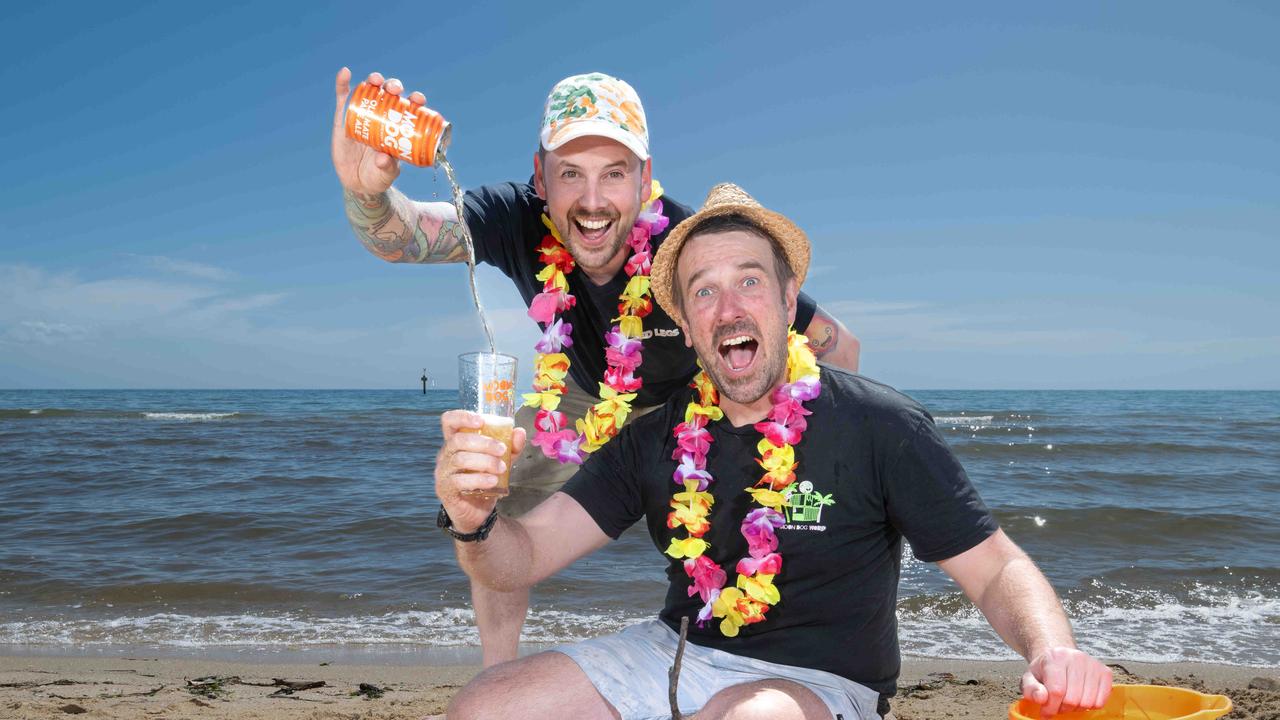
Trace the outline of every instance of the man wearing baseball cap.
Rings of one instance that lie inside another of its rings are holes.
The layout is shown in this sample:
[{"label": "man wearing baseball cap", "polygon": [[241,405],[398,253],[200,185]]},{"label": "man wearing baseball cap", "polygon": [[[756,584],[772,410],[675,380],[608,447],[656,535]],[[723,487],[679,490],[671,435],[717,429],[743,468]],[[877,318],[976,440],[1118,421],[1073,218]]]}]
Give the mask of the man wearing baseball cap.
[{"label": "man wearing baseball cap", "polygon": [[[623,426],[683,389],[697,370],[694,353],[685,346],[678,325],[649,298],[647,279],[652,256],[691,210],[665,195],[652,177],[648,126],[639,97],[628,83],[598,72],[567,77],[552,88],[544,107],[532,183],[508,182],[471,189],[465,196],[466,223],[474,239],[476,261],[490,263],[512,279],[544,333],[534,374],[535,398],[517,413],[516,424],[526,429],[532,441],[514,461],[510,477],[511,495],[498,504],[503,515],[518,516],[560,488],[585,457],[603,445]],[[391,186],[399,171],[397,160],[344,136],[343,117],[351,74],[343,67],[336,81],[337,108],[332,141],[333,164],[345,191],[346,212],[357,237],[370,252],[387,261],[428,264],[467,261],[454,205],[412,201]],[[526,589],[504,594],[473,585],[473,599],[486,665],[515,658],[519,632],[529,602]],[[857,371],[859,341],[808,296],[799,295],[796,324],[823,361]],[[400,82],[374,73],[367,80],[397,94],[404,92]],[[414,92],[409,100],[424,105],[424,95]]]},{"label": "man wearing baseball cap", "polygon": [[[496,518],[492,502],[466,493],[494,485],[494,469],[506,446],[467,430],[481,425],[479,415],[455,410],[441,416],[445,442],[436,465],[436,494],[461,532],[491,526],[485,537],[455,543],[460,564],[473,581],[505,588],[531,586],[613,540],[641,520],[661,554],[669,584],[665,604],[655,620],[488,669],[453,697],[448,718],[651,718],[672,716],[670,703],[702,720],[737,718],[874,720],[888,715],[901,665],[895,611],[904,539],[918,560],[937,563],[975,603],[1002,638],[1028,661],[1021,680],[1024,697],[1041,705],[1039,717],[1103,706],[1111,690],[1111,670],[1074,646],[1070,625],[1052,588],[1029,558],[1002,532],[923,406],[886,386],[816,361],[805,337],[790,330],[811,256],[806,234],[785,216],[763,207],[740,188],[727,184],[714,187],[703,208],[673,231],[654,259],[651,280],[656,298],[681,329],[703,367],[692,386],[633,423],[585,463],[561,491],[519,519]],[[675,701],[669,699],[669,674],[678,650],[681,619],[689,621]]]}]

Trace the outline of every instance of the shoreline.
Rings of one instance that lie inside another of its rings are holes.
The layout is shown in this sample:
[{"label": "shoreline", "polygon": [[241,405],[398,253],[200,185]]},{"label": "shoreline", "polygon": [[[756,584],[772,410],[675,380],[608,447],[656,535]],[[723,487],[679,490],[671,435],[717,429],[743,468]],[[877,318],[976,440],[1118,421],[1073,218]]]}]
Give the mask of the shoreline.
[{"label": "shoreline", "polygon": [[[472,645],[428,645],[416,643],[348,643],[263,646],[241,646],[231,645],[197,646],[155,645],[123,643],[67,644],[52,645],[0,643],[0,658],[87,658],[114,659],[143,657],[164,660],[202,660],[252,664],[312,665],[324,662],[366,666],[477,667],[481,664],[481,649]],[[1280,666],[1235,663],[1207,660],[1176,660],[1164,661],[1138,660],[1100,656],[1108,663],[1140,668],[1149,673],[1161,668],[1218,668],[1228,677],[1236,670],[1258,674],[1274,673]],[[950,663],[992,669],[1019,665],[1024,661],[1014,658],[941,657],[904,652],[902,656],[904,678],[908,667],[922,666],[936,669]],[[542,643],[521,641],[519,648],[520,657],[552,649],[563,643]]]},{"label": "shoreline", "polygon": [[[239,658],[217,657],[192,649],[164,653],[152,649],[110,645],[111,652],[86,652],[82,647],[43,654],[29,645],[20,653],[0,648],[0,716],[22,720],[49,720],[83,712],[95,718],[334,718],[418,719],[443,712],[451,696],[481,669],[476,662],[442,662],[447,654],[430,663],[411,659],[412,653],[368,653],[341,647],[272,653],[245,653]],[[931,720],[944,717],[965,720],[1002,718],[1018,695],[1017,686],[1025,665],[1020,661],[957,660],[904,656],[898,694],[892,701],[898,720]],[[1280,673],[1277,669],[1189,662],[1159,664],[1121,661],[1113,663],[1117,682],[1171,684],[1230,696],[1236,708],[1227,718],[1280,718]],[[195,693],[187,681],[210,676],[237,679],[210,684],[208,693]],[[276,679],[298,683],[323,681],[323,686],[286,693]],[[362,684],[383,691],[378,698],[361,694]],[[1249,689],[1260,680],[1276,689]],[[465,653],[454,653],[454,659],[465,659]]]}]

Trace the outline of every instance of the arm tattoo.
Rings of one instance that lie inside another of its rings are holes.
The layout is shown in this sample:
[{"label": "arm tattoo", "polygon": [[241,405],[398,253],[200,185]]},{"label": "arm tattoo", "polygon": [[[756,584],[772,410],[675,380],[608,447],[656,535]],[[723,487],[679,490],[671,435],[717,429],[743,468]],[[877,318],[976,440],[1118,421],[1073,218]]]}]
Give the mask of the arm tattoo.
[{"label": "arm tattoo", "polygon": [[810,340],[809,344],[816,357],[820,358],[831,352],[838,346],[839,332],[832,319],[819,311],[814,316],[805,332]]},{"label": "arm tattoo", "polygon": [[384,193],[373,195],[344,191],[346,214],[358,239],[371,252],[389,262],[416,263],[438,263],[461,262],[466,261],[466,251],[462,241],[462,231],[453,206],[447,203],[415,203],[393,188]]}]

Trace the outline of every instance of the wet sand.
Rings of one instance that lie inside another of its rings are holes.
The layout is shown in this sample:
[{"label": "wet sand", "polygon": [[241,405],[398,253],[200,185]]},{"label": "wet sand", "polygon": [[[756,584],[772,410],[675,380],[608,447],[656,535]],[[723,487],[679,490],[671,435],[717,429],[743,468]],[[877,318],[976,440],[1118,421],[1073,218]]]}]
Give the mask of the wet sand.
[{"label": "wet sand", "polygon": [[[83,716],[87,718],[224,718],[243,720],[254,718],[381,719],[422,718],[443,712],[452,695],[479,670],[475,665],[365,664],[347,661],[282,663],[270,661],[156,657],[140,653],[127,657],[0,655],[0,719],[29,720]],[[906,658],[894,709],[899,720],[970,719],[992,720],[1006,717],[1008,704],[1016,699],[1022,663]],[[1236,707],[1226,718],[1280,720],[1280,670],[1191,663],[1153,664],[1122,662],[1115,667],[1117,682],[1173,684],[1230,696]],[[323,682],[322,686],[293,690],[277,681],[299,684]],[[222,681],[192,682],[209,676]]]}]

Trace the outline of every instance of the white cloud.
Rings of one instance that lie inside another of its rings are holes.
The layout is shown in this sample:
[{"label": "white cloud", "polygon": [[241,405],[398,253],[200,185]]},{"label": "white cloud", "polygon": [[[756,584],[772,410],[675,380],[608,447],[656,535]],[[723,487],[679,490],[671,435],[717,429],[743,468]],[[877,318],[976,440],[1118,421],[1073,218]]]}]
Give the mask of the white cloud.
[{"label": "white cloud", "polygon": [[148,266],[163,273],[189,276],[194,278],[220,282],[235,279],[236,275],[229,271],[215,266],[197,262],[161,256],[137,256]]},{"label": "white cloud", "polygon": [[988,349],[1006,351],[1013,349],[1060,354],[1074,354],[1124,350],[1139,339],[1132,331],[1095,326],[1085,327],[1089,319],[1079,318],[1080,326],[1026,327],[1038,321],[1049,326],[1055,321],[1024,308],[1012,313],[1001,306],[940,304],[917,301],[869,301],[848,299],[822,303],[823,308],[842,321],[862,341],[864,350],[878,351],[895,350],[935,351]]},{"label": "white cloud", "polygon": [[217,295],[218,291],[204,286],[127,277],[88,281],[81,280],[75,272],[53,273],[28,266],[0,265],[0,321],[14,322],[25,319],[54,323],[83,324],[91,327],[126,324],[162,317],[189,307],[197,301]]},{"label": "white cloud", "polygon": [[88,330],[84,327],[59,323],[49,323],[41,321],[23,320],[6,330],[0,338],[3,341],[23,344],[34,343],[49,345],[68,340],[74,341],[82,339],[88,335]]},{"label": "white cloud", "polygon": [[[308,294],[306,287],[277,292],[234,292],[229,286],[188,278],[109,277],[89,280],[79,272],[54,272],[40,267],[0,264],[0,337],[7,363],[0,385],[41,386],[68,382],[140,387],[356,387],[414,385],[423,366],[441,388],[453,385],[458,353],[482,349],[485,339],[469,295],[400,306],[389,314],[381,302],[361,297],[354,312],[323,290]],[[499,350],[519,356],[521,376],[529,375],[538,331],[508,279],[495,272],[480,272],[478,278]]]},{"label": "white cloud", "polygon": [[230,313],[243,312],[269,306],[277,303],[286,297],[286,293],[264,293],[238,297],[220,298],[199,306],[195,311],[205,315],[222,315]]},{"label": "white cloud", "polygon": [[274,304],[284,297],[281,293],[238,295],[200,283],[125,277],[83,281],[76,272],[51,273],[39,268],[22,265],[0,265],[0,326],[9,326],[4,336],[11,341],[53,343],[78,341],[127,329],[144,335],[172,333],[181,336],[197,328],[207,332],[210,325],[230,316]]},{"label": "white cloud", "polygon": [[829,303],[825,302],[821,303],[823,309],[840,319],[850,316],[859,316],[875,314],[897,313],[929,307],[925,302],[894,302],[843,300]]}]

